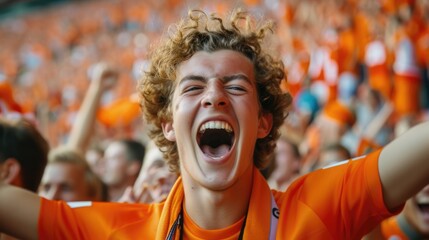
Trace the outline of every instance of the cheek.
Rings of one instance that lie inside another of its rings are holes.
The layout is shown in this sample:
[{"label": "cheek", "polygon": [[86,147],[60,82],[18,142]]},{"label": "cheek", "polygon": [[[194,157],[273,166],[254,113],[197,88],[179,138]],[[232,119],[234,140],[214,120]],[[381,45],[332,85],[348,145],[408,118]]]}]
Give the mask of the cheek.
[{"label": "cheek", "polygon": [[189,125],[187,124],[192,124],[193,117],[198,109],[199,100],[195,99],[177,99],[173,104],[173,113],[172,113],[174,121],[175,129],[177,132],[178,128]]},{"label": "cheek", "polygon": [[172,104],[173,108],[173,113],[176,112],[176,113],[183,112],[189,112],[193,111],[195,107],[199,104],[199,99],[195,97],[188,97],[184,98],[179,97],[175,98]]}]

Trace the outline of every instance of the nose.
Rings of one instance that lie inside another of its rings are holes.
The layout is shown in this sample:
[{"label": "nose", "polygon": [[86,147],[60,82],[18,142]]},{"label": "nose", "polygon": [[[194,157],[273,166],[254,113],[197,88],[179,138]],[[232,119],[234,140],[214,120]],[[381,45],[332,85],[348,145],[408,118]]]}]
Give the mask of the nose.
[{"label": "nose", "polygon": [[223,85],[220,80],[216,80],[212,82],[208,84],[207,83],[207,88],[206,93],[203,98],[201,103],[203,107],[213,107],[217,108],[220,107],[224,107],[228,104],[228,99],[224,88]]}]

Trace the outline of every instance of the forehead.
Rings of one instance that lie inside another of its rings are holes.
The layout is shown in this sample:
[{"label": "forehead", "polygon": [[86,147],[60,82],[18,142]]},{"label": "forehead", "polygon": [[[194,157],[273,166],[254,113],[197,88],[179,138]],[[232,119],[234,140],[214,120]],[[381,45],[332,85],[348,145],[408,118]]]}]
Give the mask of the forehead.
[{"label": "forehead", "polygon": [[44,179],[45,183],[47,181],[53,182],[70,181],[75,181],[78,179],[83,179],[84,171],[84,169],[79,165],[68,163],[51,163],[46,166],[46,167],[43,179]]},{"label": "forehead", "polygon": [[116,156],[121,155],[126,151],[125,146],[125,145],[119,142],[113,142],[106,148],[105,153],[104,152],[105,157],[112,157]]},{"label": "forehead", "polygon": [[244,74],[250,79],[254,79],[254,68],[253,64],[250,59],[245,56],[241,53],[233,50],[218,50],[213,52],[200,51],[195,53],[191,58],[183,62],[178,66],[177,71],[177,78],[181,80],[184,76],[191,75],[196,75],[210,78],[211,77],[219,77],[230,74],[237,74],[239,73]]}]

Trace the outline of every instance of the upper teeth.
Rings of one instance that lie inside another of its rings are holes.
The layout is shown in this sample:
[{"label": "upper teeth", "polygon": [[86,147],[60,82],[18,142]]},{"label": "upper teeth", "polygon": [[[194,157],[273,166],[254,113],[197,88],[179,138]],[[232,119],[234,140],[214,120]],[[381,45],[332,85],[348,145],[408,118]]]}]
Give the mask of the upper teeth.
[{"label": "upper teeth", "polygon": [[223,129],[227,131],[228,132],[233,132],[232,128],[227,122],[219,121],[211,121],[204,123],[200,128],[199,132],[203,132],[207,129]]}]

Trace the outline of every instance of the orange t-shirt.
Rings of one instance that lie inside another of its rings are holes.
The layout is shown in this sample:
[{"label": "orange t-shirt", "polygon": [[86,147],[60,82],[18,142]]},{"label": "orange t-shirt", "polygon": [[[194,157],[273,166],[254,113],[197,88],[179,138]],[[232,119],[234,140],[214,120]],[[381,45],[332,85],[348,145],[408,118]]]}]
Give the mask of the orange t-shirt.
[{"label": "orange t-shirt", "polygon": [[[364,157],[343,162],[335,166],[315,171],[298,179],[290,186],[286,192],[271,191],[280,211],[276,235],[276,239],[359,239],[384,219],[392,215],[385,207],[382,195],[382,188],[378,172],[378,158],[380,150]],[[98,203],[94,202],[72,203],[42,199],[39,220],[39,239],[154,239],[157,234],[158,225],[163,224],[160,220],[163,211],[170,211],[165,208],[166,202],[155,204]],[[185,215],[185,240],[187,235],[196,233],[206,239],[216,239],[216,236],[221,236],[227,232],[235,236],[240,230],[241,223],[237,223],[225,229],[219,230],[224,232],[204,230],[186,220]],[[271,224],[264,218],[260,218],[252,222],[247,222],[244,234],[246,240],[246,230],[252,228],[254,233],[254,239],[263,239],[267,237],[257,235],[262,226]],[[263,201],[264,196],[258,196],[255,201]],[[251,202],[250,206],[264,207]],[[266,185],[263,179],[259,184]],[[174,194],[170,194],[168,198],[173,198]],[[253,209],[249,209],[250,216]],[[178,239],[178,233],[174,239]]]},{"label": "orange t-shirt", "polygon": [[195,223],[192,220],[184,209],[184,234],[184,239],[193,239],[212,240],[216,240],[220,239],[227,240],[235,240],[239,238],[240,233],[241,229],[244,219],[244,217],[232,225],[227,227],[227,228],[211,230],[206,230],[201,228]]}]

